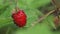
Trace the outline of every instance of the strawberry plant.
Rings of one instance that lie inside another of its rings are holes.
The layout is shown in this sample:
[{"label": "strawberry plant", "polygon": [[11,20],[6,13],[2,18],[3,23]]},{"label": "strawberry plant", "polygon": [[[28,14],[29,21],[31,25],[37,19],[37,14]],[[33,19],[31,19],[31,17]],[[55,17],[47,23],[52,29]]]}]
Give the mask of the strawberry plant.
[{"label": "strawberry plant", "polygon": [[[59,30],[58,31],[53,31],[53,29],[56,29],[55,24],[54,24],[54,15],[51,12],[53,11],[50,12],[48,12],[48,14],[45,13],[45,14],[43,12],[45,12],[45,10],[44,9],[47,9],[48,11],[55,9],[54,6],[49,6],[49,3],[51,3],[51,0],[17,0],[17,5],[19,9],[17,12],[14,12],[13,10],[16,9],[16,1],[15,0],[5,0],[5,1],[4,0],[0,0],[0,34],[59,34],[60,32]],[[42,9],[39,8],[43,7]],[[22,12],[21,10],[23,10]],[[13,11],[14,13],[12,13]],[[21,27],[23,27],[22,29]],[[3,2],[5,2],[3,3]],[[21,14],[23,14],[21,15]],[[17,17],[15,18],[15,17]],[[40,21],[40,20],[42,20]],[[48,5],[48,6],[47,5]],[[51,13],[51,14],[50,14]],[[47,17],[46,16],[47,16]],[[41,18],[41,19],[40,19]],[[19,27],[18,26],[19,26]]]}]

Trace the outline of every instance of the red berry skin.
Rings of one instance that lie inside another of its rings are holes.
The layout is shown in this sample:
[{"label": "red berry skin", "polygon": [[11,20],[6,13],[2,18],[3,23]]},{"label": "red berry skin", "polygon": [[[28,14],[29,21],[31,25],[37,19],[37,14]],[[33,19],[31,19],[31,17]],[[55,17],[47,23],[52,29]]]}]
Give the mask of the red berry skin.
[{"label": "red berry skin", "polygon": [[27,21],[27,17],[23,10],[18,10],[16,14],[16,12],[12,14],[12,17],[15,24],[20,27],[24,27],[25,26]]}]

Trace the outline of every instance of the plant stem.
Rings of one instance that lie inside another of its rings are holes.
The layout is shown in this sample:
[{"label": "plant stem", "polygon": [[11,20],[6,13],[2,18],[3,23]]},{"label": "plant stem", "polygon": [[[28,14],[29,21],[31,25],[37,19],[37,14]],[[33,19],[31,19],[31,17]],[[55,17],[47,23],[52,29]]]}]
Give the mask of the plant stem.
[{"label": "plant stem", "polygon": [[47,19],[45,18],[51,14],[52,13],[56,11],[54,10],[51,11],[45,15],[42,16],[44,17],[42,17],[36,21],[32,23],[30,28],[33,27],[38,23],[45,19]]},{"label": "plant stem", "polygon": [[17,0],[15,0],[15,9],[17,13]]},{"label": "plant stem", "polygon": [[55,0],[52,0],[52,2],[54,5],[55,3],[56,5]]}]

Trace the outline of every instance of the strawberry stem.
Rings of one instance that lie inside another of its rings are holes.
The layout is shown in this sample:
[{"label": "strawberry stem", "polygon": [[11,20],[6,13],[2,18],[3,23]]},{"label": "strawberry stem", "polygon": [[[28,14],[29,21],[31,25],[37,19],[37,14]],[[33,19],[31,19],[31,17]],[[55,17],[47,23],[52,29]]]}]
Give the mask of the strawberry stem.
[{"label": "strawberry stem", "polygon": [[15,9],[17,13],[17,0],[15,0]]}]

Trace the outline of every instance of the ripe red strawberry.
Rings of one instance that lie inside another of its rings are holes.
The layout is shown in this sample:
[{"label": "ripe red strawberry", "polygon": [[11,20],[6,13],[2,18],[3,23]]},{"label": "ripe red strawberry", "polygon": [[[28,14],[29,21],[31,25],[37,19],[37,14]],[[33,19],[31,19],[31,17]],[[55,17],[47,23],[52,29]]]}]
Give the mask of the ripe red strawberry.
[{"label": "ripe red strawberry", "polygon": [[18,11],[13,13],[12,16],[13,19],[15,24],[20,27],[24,27],[26,25],[27,17],[23,10],[18,10]]}]

